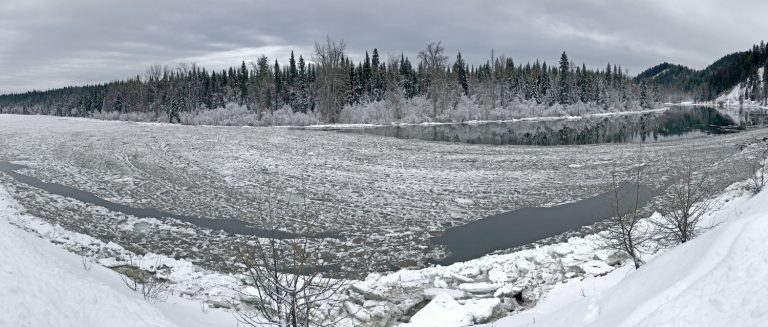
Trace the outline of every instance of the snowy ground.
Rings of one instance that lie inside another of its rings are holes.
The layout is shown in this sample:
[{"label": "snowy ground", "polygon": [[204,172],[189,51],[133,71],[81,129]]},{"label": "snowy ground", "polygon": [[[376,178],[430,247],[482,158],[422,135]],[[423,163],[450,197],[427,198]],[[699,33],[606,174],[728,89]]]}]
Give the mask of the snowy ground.
[{"label": "snowy ground", "polygon": [[[18,162],[30,167],[20,173],[92,192],[108,200],[138,207],[149,206],[173,213],[255,221],[253,213],[270,201],[290,204],[298,208],[305,198],[311,211],[317,212],[316,222],[324,231],[337,232],[341,237],[321,239],[329,257],[358,258],[373,251],[380,267],[418,266],[441,252],[429,244],[429,238],[447,229],[494,214],[527,206],[551,205],[590,197],[605,190],[612,169],[624,170],[636,164],[639,146],[626,144],[550,147],[500,146],[441,143],[329,132],[268,128],[204,127],[102,121],[51,117],[2,115],[0,119],[0,160]],[[152,252],[187,260],[222,271],[232,267],[231,253],[226,252],[240,238],[176,222],[138,219],[40,191],[0,174],[0,181],[30,213],[70,230],[116,243],[137,253]],[[689,158],[699,162],[715,162],[735,152],[738,145],[766,134],[763,130],[723,136],[646,145],[641,148],[649,167],[646,172],[658,182],[668,174],[668,165]],[[288,230],[297,229],[295,221],[286,216],[282,227]],[[724,181],[739,177],[725,176]]]},{"label": "snowy ground", "polygon": [[164,303],[151,303],[144,300],[141,295],[128,289],[116,272],[94,263],[88,271],[84,268],[81,257],[57,247],[36,235],[12,226],[8,220],[19,220],[23,215],[18,211],[18,207],[4,189],[0,186],[0,309],[0,327],[30,326],[46,326],[76,327],[99,326],[235,326],[236,322],[232,314],[218,309],[204,308],[200,302],[187,300],[171,295]]}]

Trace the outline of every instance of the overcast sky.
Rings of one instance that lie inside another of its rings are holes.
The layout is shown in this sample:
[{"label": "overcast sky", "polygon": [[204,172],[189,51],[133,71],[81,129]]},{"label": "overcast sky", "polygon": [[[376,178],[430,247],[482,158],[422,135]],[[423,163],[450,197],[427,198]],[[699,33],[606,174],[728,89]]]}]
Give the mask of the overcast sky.
[{"label": "overcast sky", "polygon": [[567,51],[572,61],[602,68],[608,62],[621,64],[633,74],[664,61],[683,64],[700,69],[725,54],[746,49],[766,36],[768,29],[768,1],[680,0],[640,0],[632,1],[584,0],[460,1],[438,0],[368,1],[345,0],[325,1],[313,0],[253,1],[241,0],[207,1],[173,0],[1,0],[0,5],[0,93],[5,93],[109,81],[143,74],[147,66],[157,63],[173,65],[182,62],[195,62],[206,67],[218,69],[255,60],[260,53],[285,62],[291,49],[309,58],[315,40],[325,39],[326,35],[347,40],[349,54],[357,60],[364,51],[377,47],[384,58],[402,53],[412,57],[430,41],[442,41],[452,62],[458,50],[472,63],[485,62],[493,48],[498,55],[512,56],[518,63],[540,59],[554,64],[562,51]]}]

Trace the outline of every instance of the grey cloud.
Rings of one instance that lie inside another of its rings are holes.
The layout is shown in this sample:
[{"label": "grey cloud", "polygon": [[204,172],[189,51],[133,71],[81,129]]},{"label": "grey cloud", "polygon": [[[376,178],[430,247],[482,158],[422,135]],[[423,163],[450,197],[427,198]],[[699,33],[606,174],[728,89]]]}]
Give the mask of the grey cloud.
[{"label": "grey cloud", "polygon": [[292,49],[306,57],[311,56],[313,42],[330,36],[347,40],[349,53],[358,60],[364,51],[378,47],[383,56],[398,55],[402,52],[412,57],[428,42],[441,40],[452,58],[458,50],[472,63],[478,64],[487,60],[491,49],[520,63],[540,58],[554,64],[561,51],[567,51],[574,62],[602,68],[607,62],[623,65],[633,74],[665,60],[700,68],[726,53],[746,49],[761,38],[768,25],[762,14],[768,10],[768,4],[761,1],[664,1],[660,0],[492,1],[413,0],[375,1],[332,0],[328,1],[254,1],[238,0],[212,1],[26,0],[5,0],[0,6],[0,93],[106,81],[140,75],[149,64],[171,64],[190,60],[215,69],[255,59],[260,52],[283,61]]}]

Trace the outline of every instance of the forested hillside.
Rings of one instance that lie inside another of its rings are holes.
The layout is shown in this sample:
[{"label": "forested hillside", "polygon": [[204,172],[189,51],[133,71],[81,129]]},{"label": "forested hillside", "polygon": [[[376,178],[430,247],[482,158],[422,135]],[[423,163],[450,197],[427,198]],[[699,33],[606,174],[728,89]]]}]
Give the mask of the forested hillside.
[{"label": "forested hillside", "polygon": [[391,58],[382,58],[377,49],[365,53],[364,60],[355,63],[346,55],[344,41],[329,41],[317,44],[312,59],[291,55],[283,66],[275,59],[262,56],[249,63],[244,62],[223,71],[212,71],[194,64],[181,64],[175,67],[155,65],[134,78],[108,83],[0,96],[0,111],[14,113],[106,118],[132,113],[134,119],[147,120],[179,121],[190,113],[201,113],[233,103],[253,114],[256,120],[277,111],[312,115],[322,122],[328,123],[369,121],[372,115],[387,116],[376,121],[403,121],[408,115],[410,121],[483,119],[498,118],[500,110],[520,117],[522,108],[542,110],[553,107],[563,114],[572,106],[602,111],[647,108],[659,100],[652,86],[634,82],[619,66],[609,64],[602,70],[574,64],[564,51],[556,65],[541,61],[518,63],[508,57],[491,54],[484,63],[470,64],[458,53],[450,60],[441,43],[431,43],[414,59],[402,55]]},{"label": "forested hillside", "polygon": [[761,68],[768,68],[768,50],[765,43],[761,41],[760,45],[754,45],[751,50],[729,54],[721,58],[702,70],[697,71],[681,65],[674,65],[666,62],[644,71],[635,78],[635,82],[643,82],[659,84],[665,97],[682,99],[686,97],[701,101],[712,100],[741,82],[745,92],[745,99],[765,103],[768,93],[768,89],[764,86],[768,76],[764,74],[760,75]]}]

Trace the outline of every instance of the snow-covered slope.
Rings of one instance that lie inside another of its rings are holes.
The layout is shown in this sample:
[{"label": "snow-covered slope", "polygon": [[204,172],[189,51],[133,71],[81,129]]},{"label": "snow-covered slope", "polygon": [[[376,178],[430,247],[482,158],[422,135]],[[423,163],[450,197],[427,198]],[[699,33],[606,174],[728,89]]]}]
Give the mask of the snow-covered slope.
[{"label": "snow-covered slope", "polygon": [[734,106],[739,105],[740,101],[743,95],[743,91],[741,87],[741,84],[737,84],[736,86],[731,89],[731,91],[716,98],[715,103],[721,103],[726,106]]},{"label": "snow-covered slope", "polygon": [[[745,98],[745,92],[748,89],[742,86],[749,83],[749,78],[748,80],[738,84],[733,87],[730,91],[721,95],[714,100],[714,103],[725,106],[737,106],[741,105],[752,106],[760,106],[761,103],[758,101],[751,101]],[[762,87],[764,70],[764,68],[758,68],[758,79],[760,82],[760,87]]]},{"label": "snow-covered slope", "polygon": [[118,274],[95,264],[88,272],[83,266],[81,258],[10,224],[9,219],[20,214],[14,201],[0,185],[0,327],[73,326],[231,326],[237,324],[231,314],[220,310],[203,311],[198,303],[172,296],[166,302],[153,304],[146,301],[138,294],[131,291],[124,285]]},{"label": "snow-covered slope", "polygon": [[496,327],[538,326],[768,326],[768,216],[768,191],[755,196],[738,198],[720,210],[716,219],[724,223],[700,237],[658,256],[636,272],[628,267],[616,270],[604,277],[590,278],[558,286],[534,308],[496,322]]}]

